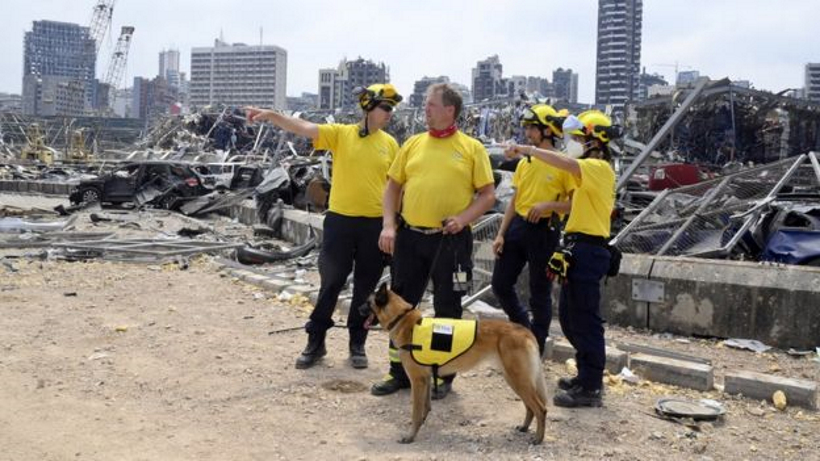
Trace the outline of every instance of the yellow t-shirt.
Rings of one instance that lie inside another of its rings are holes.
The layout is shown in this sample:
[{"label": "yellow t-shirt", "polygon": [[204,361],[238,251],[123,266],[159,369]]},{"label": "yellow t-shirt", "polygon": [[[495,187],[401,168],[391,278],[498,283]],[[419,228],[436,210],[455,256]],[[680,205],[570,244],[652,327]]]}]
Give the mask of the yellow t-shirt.
[{"label": "yellow t-shirt", "polygon": [[381,130],[362,138],[358,135],[359,125],[324,124],[319,126],[319,136],[314,142],[314,148],[332,151],[333,165],[332,185],[329,200],[329,210],[342,215],[354,217],[382,217],[383,195],[387,180],[387,173],[399,147],[395,139],[390,135]]},{"label": "yellow t-shirt", "polygon": [[406,141],[399,151],[388,173],[390,178],[403,186],[402,215],[409,225],[420,227],[441,227],[445,218],[459,214],[469,206],[477,189],[493,183],[493,179],[489,156],[484,147],[479,141],[457,130],[455,134],[445,138],[435,138],[426,133],[417,134]]},{"label": "yellow t-shirt", "polygon": [[608,162],[600,159],[580,159],[579,163],[582,174],[574,177],[575,188],[572,200],[572,209],[565,229],[566,233],[580,233],[608,238],[610,236],[611,216],[615,200],[615,173]]},{"label": "yellow t-shirt", "polygon": [[[568,193],[573,187],[572,177],[567,172],[550,165],[536,158],[529,159],[523,158],[518,163],[512,179],[512,185],[516,189],[515,200],[515,212],[525,219],[534,205],[541,202],[552,201],[565,201],[568,197]],[[542,213],[542,217],[548,217],[552,212]]]}]

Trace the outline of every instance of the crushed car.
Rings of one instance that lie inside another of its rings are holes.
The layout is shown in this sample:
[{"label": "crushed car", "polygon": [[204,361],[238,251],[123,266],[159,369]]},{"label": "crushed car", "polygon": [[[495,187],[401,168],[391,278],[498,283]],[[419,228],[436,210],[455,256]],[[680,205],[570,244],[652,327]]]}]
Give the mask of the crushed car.
[{"label": "crushed car", "polygon": [[129,203],[139,206],[150,204],[158,208],[176,209],[186,201],[203,195],[209,192],[191,166],[185,163],[162,161],[148,161],[124,165],[98,178],[82,180],[70,193],[69,198],[72,204],[95,203],[117,205]]}]

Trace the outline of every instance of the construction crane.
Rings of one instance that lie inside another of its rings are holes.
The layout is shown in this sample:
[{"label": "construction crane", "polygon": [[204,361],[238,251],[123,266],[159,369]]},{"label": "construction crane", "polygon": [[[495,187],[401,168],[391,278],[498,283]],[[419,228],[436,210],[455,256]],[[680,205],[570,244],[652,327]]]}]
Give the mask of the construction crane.
[{"label": "construction crane", "polygon": [[121,84],[124,76],[131,41],[135,28],[131,26],[123,26],[115,48],[112,54],[103,84],[108,85],[109,97],[109,106],[113,103],[116,91]]},{"label": "construction crane", "polygon": [[99,53],[100,46],[110,26],[112,18],[114,6],[116,0],[98,0],[98,1],[93,10],[89,28],[91,38],[95,39],[96,48],[96,52]]},{"label": "construction crane", "polygon": [[676,60],[674,64],[662,63],[655,63],[651,65],[654,67],[665,67],[674,68],[674,72],[673,81],[676,83],[679,77],[679,73],[680,69],[693,69],[693,67],[688,65],[681,64]]},{"label": "construction crane", "polygon": [[131,41],[135,28],[131,26],[123,26],[115,48],[112,54],[104,81],[105,84],[110,85],[112,91],[118,88],[123,78],[129,52]]}]

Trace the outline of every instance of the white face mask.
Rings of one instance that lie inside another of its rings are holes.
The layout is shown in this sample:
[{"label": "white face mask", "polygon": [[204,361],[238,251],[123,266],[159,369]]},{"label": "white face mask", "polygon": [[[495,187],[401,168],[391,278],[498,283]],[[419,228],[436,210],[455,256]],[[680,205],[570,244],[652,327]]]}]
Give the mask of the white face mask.
[{"label": "white face mask", "polygon": [[582,157],[585,151],[585,146],[577,141],[573,139],[568,139],[566,143],[564,151],[565,151],[566,155],[572,158],[577,159]]},{"label": "white face mask", "polygon": [[571,157],[576,159],[583,158],[587,152],[595,147],[595,141],[589,141],[585,143],[581,143],[573,139],[567,140],[567,146],[565,149],[566,154]]}]

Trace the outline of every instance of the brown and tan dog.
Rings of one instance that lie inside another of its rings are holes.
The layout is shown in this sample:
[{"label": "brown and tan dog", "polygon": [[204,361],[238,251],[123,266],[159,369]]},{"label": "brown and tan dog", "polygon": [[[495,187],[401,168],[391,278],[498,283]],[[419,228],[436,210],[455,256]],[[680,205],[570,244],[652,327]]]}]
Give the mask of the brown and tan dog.
[{"label": "brown and tan dog", "polygon": [[[537,343],[531,332],[524,327],[507,320],[479,320],[474,345],[464,353],[439,368],[438,373],[443,376],[465,371],[486,359],[493,359],[502,368],[504,377],[512,389],[522,400],[527,410],[523,424],[517,427],[518,431],[527,432],[534,416],[538,425],[532,442],[536,444],[543,442],[547,409],[546,387]],[[408,443],[413,441],[431,408],[431,384],[432,368],[418,364],[404,347],[412,342],[413,327],[421,320],[421,313],[382,283],[377,292],[360,308],[363,315],[374,315],[380,324],[389,330],[390,338],[399,350],[402,363],[411,383],[412,405],[412,429],[399,442]]]}]

